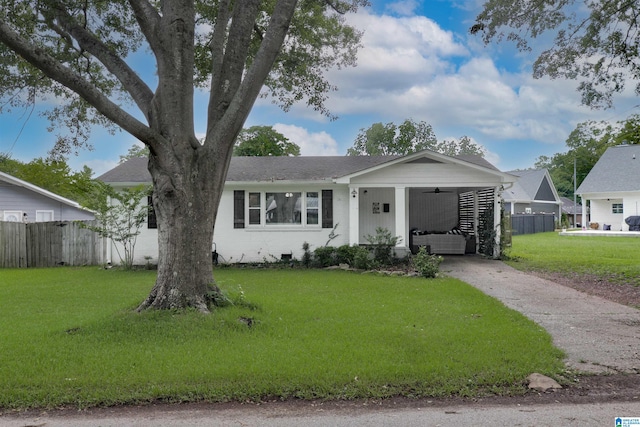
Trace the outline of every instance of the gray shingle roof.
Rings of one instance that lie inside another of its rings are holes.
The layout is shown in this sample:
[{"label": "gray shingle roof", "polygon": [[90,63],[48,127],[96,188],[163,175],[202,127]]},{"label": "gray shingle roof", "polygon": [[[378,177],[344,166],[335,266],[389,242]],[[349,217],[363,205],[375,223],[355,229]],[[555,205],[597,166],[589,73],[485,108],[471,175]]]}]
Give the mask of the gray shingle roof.
[{"label": "gray shingle roof", "polygon": [[[358,172],[397,159],[403,156],[306,156],[286,157],[275,156],[273,157],[232,157],[227,177],[227,182],[257,182],[280,181],[316,181],[329,180]],[[151,177],[147,169],[147,158],[132,158],[97,178],[103,182],[112,183],[151,183]],[[456,156],[457,159],[485,167],[497,171],[498,169],[479,156]]]},{"label": "gray shingle roof", "polygon": [[577,209],[574,209],[574,200],[570,199],[566,197],[561,197],[562,207],[562,212],[566,213],[567,214],[574,214],[574,210],[576,214],[581,214],[582,212],[582,205],[576,199],[575,208]]},{"label": "gray shingle roof", "polygon": [[630,191],[640,191],[640,145],[622,145],[608,148],[591,170],[576,192],[577,194],[592,193],[600,193]]},{"label": "gray shingle roof", "polygon": [[510,188],[503,192],[503,197],[505,201],[532,201],[536,199],[536,196],[547,173],[546,169],[529,169],[525,170],[517,170],[506,172],[519,177],[518,181]]},{"label": "gray shingle roof", "polygon": [[[227,182],[252,182],[281,181],[285,180],[294,181],[307,181],[328,180],[363,170],[398,158],[398,156],[314,156],[284,157],[275,156],[273,157],[232,157],[227,177]],[[151,177],[147,169],[147,158],[133,158],[98,177],[99,180],[110,183],[146,183],[151,182]]]}]

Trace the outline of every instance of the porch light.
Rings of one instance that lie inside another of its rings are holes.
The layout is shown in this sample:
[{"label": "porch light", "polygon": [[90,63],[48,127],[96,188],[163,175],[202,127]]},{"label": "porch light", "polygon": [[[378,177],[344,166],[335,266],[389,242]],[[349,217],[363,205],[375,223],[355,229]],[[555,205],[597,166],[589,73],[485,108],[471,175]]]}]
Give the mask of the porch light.
[{"label": "porch light", "polygon": [[357,197],[357,193],[358,194],[356,189],[353,189],[351,193],[352,197],[355,198]]}]

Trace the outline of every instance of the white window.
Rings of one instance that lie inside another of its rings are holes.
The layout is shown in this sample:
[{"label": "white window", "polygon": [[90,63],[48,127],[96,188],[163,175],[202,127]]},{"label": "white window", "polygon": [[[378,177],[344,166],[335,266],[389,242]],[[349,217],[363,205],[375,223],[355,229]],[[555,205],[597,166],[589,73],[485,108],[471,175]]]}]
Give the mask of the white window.
[{"label": "white window", "polygon": [[36,222],[44,222],[53,221],[54,219],[54,212],[51,210],[36,210]]},{"label": "white window", "polygon": [[320,227],[321,206],[320,195],[320,191],[298,192],[293,191],[289,192],[249,192],[246,200],[246,214],[248,214],[248,225],[269,227],[274,226],[303,226]]},{"label": "white window", "polygon": [[257,192],[250,192],[248,198],[249,196],[249,225],[260,225],[261,221],[261,193]]},{"label": "white window", "polygon": [[613,203],[612,206],[612,213],[615,214],[622,214],[623,212],[623,204],[621,203]]},{"label": "white window", "polygon": [[302,193],[298,192],[267,192],[265,205],[266,209],[265,214],[265,222],[269,225],[273,224],[278,225],[282,225],[301,224],[302,220]]},{"label": "white window", "polygon": [[318,225],[319,221],[319,192],[306,192],[306,221],[307,225]]},{"label": "white window", "polygon": [[11,222],[22,222],[23,218],[23,212],[21,211],[4,211],[3,218],[4,221]]}]

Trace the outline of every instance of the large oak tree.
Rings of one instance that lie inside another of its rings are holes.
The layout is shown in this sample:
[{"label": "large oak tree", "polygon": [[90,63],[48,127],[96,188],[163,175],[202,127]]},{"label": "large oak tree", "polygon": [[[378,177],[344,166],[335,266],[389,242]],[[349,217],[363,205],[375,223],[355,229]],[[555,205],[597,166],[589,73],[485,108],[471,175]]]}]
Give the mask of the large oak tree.
[{"label": "large oak tree", "polygon": [[[195,307],[203,311],[208,311],[208,296],[218,291],[213,278],[210,251],[217,211],[236,137],[263,87],[286,109],[300,99],[326,114],[325,95],[332,87],[323,74],[329,68],[354,64],[360,34],[344,22],[343,14],[365,4],[365,0],[22,0],[0,0],[0,97],[13,107],[31,104],[48,96],[55,98],[55,107],[48,113],[60,134],[57,148],[64,151],[85,143],[92,124],[115,125],[134,136],[150,149],[148,168],[152,178],[154,207],[158,222],[159,264],[156,284],[139,309]],[[203,141],[196,139],[194,127],[194,93],[198,86],[209,91],[208,105],[199,107],[206,110],[206,135]],[[144,70],[150,66],[156,70],[153,82],[145,78]]]}]

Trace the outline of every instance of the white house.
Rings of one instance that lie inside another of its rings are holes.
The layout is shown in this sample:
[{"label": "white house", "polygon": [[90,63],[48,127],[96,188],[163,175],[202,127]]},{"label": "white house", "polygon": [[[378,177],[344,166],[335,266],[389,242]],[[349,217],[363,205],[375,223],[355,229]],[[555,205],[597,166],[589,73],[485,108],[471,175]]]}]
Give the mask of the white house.
[{"label": "white house", "polygon": [[76,202],[63,197],[37,186],[0,171],[0,221],[9,221],[13,222],[20,221],[36,222],[82,220],[94,220],[94,215],[91,211],[84,209]]},{"label": "white house", "polygon": [[621,145],[608,148],[592,169],[576,191],[582,200],[583,218],[587,218],[587,207],[589,203],[589,219],[594,228],[603,229],[606,223],[612,231],[628,231],[629,227],[624,220],[631,216],[640,216],[640,145]]},{"label": "white house", "polygon": [[[498,170],[479,156],[449,157],[428,150],[404,156],[249,157],[233,157],[230,166],[216,221],[213,246],[225,262],[252,262],[290,257],[301,259],[303,242],[309,243],[312,249],[329,244],[333,246],[367,244],[367,235],[375,235],[377,227],[385,228],[400,238],[395,251],[402,253],[409,251],[415,229],[431,233],[443,234],[453,229],[460,230],[472,237],[472,249],[483,243],[478,231],[482,223],[488,222],[499,238],[500,210],[500,192],[514,183],[518,178]],[[98,178],[116,188],[121,188],[151,182],[145,158],[135,158],[120,165]],[[157,235],[152,214],[139,238],[136,248],[136,262],[142,262],[145,256],[157,257]]]}]

